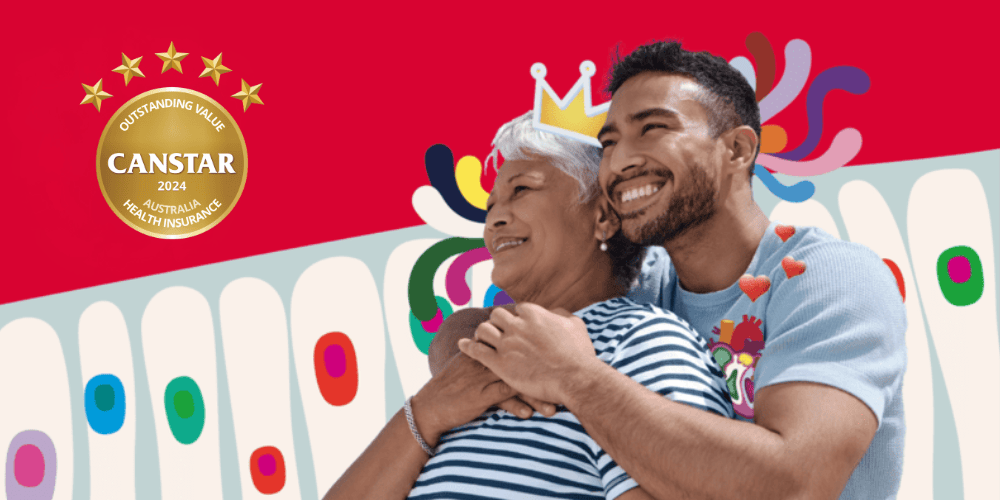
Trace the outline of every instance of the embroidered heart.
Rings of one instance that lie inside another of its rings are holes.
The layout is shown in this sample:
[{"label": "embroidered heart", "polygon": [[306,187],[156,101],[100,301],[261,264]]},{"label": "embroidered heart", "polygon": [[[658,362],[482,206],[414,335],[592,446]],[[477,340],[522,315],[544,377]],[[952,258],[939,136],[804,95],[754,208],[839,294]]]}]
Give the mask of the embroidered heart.
[{"label": "embroidered heart", "polygon": [[784,243],[795,234],[795,230],[794,226],[776,225],[775,232]]},{"label": "embroidered heart", "polygon": [[806,269],[806,264],[802,261],[796,261],[791,256],[787,256],[780,262],[783,268],[787,277],[790,278],[803,274]]},{"label": "embroidered heart", "polygon": [[765,275],[754,277],[750,275],[745,275],[740,278],[739,283],[740,288],[750,299],[753,302],[769,290],[771,283],[769,278]]}]

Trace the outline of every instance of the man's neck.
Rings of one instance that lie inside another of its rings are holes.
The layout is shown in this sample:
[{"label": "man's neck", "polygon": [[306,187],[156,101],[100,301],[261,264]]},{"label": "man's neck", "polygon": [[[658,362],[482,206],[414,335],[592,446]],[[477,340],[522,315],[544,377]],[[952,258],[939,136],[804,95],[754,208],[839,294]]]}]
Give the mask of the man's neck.
[{"label": "man's neck", "polygon": [[728,288],[741,277],[749,266],[770,222],[757,203],[751,200],[742,206],[724,206],[708,221],[690,230],[674,240],[664,244],[679,278],[682,288],[695,293],[710,293]]}]

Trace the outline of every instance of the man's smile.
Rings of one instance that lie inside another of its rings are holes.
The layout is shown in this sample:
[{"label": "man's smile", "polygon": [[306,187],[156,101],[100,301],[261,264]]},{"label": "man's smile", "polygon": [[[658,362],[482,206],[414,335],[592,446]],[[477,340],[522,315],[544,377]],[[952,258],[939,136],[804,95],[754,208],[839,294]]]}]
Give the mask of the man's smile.
[{"label": "man's smile", "polygon": [[663,192],[668,190],[672,175],[665,178],[654,175],[644,175],[621,182],[615,185],[611,196],[612,202],[619,214],[625,217],[633,215],[652,205],[663,196]]}]

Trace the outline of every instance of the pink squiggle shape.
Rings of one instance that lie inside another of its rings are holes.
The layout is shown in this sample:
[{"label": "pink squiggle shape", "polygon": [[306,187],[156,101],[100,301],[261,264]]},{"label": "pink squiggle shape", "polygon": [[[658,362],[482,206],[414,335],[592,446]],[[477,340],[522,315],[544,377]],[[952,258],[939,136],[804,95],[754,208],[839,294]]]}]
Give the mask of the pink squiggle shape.
[{"label": "pink squiggle shape", "polygon": [[804,40],[796,39],[789,42],[785,48],[785,68],[781,79],[771,92],[759,103],[762,125],[794,101],[806,84],[811,67],[811,51],[809,46]]},{"label": "pink squiggle shape", "polygon": [[443,316],[442,311],[438,309],[435,317],[430,320],[421,323],[424,330],[429,333],[433,333],[437,331],[440,326],[443,322]]},{"label": "pink squiggle shape", "polygon": [[468,251],[456,258],[447,271],[445,282],[446,291],[451,302],[457,305],[466,305],[471,299],[471,291],[465,279],[467,271],[471,266],[484,261],[489,260],[491,256],[487,248],[483,247]]},{"label": "pink squiggle shape", "polygon": [[756,162],[767,168],[786,175],[797,176],[812,176],[830,172],[845,165],[853,159],[859,152],[862,144],[862,136],[858,130],[851,128],[842,130],[836,135],[827,151],[818,159],[807,161],[792,161],[780,158],[767,154],[760,154]]}]

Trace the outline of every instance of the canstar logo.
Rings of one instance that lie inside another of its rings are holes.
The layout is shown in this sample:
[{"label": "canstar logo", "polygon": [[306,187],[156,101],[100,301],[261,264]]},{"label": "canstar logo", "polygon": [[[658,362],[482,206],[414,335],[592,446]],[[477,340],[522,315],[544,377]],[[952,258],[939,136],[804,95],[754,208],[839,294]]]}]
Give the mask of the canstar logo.
[{"label": "canstar logo", "polygon": [[[248,155],[243,135],[233,118],[221,104],[204,94],[187,88],[167,87],[150,90],[134,97],[115,111],[101,134],[96,161],[98,182],[102,193],[114,213],[129,226],[149,236],[168,239],[184,238],[203,233],[220,222],[231,212],[241,195],[247,178]],[[183,63],[189,54],[178,51],[172,41],[166,51],[155,55],[163,62],[161,74],[173,70],[183,75]],[[213,58],[200,57],[205,67],[198,78],[209,77],[219,87],[223,76],[233,70],[223,65],[221,53]],[[264,104],[259,95],[262,84],[251,85],[241,78],[239,91],[230,96],[241,101],[244,113],[253,104]],[[147,78],[140,68],[143,57],[130,58],[122,53],[122,65],[111,71],[123,75],[126,87],[133,78]],[[83,85],[86,94],[81,104],[91,104],[100,113],[102,102],[115,97],[104,90],[102,78],[93,86]]]}]

